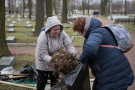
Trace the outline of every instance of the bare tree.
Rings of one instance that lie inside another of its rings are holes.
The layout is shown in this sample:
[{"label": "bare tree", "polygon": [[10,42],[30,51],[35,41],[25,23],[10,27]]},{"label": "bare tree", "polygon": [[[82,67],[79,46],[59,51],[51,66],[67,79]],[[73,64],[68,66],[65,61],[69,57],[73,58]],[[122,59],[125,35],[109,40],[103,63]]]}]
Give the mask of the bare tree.
[{"label": "bare tree", "polygon": [[25,0],[23,0],[23,16],[22,17],[24,18],[25,6]]},{"label": "bare tree", "polygon": [[103,15],[107,16],[107,2],[110,0],[101,0],[101,15]]},{"label": "bare tree", "polygon": [[46,0],[44,0],[44,15],[46,18],[47,13],[46,15]]},{"label": "bare tree", "polygon": [[8,2],[9,14],[11,14],[11,0],[8,0]]},{"label": "bare tree", "polygon": [[63,4],[62,17],[62,23],[67,23],[67,0],[63,0]]},{"label": "bare tree", "polygon": [[[53,0],[53,5],[54,15],[55,15],[59,16],[61,13],[61,0]],[[71,0],[69,0],[69,1],[70,1]]]},{"label": "bare tree", "polygon": [[12,6],[12,14],[14,14],[14,2],[15,1],[11,0]]},{"label": "bare tree", "polygon": [[14,11],[16,12],[17,11],[16,6],[16,0],[14,0],[15,5],[14,6]]},{"label": "bare tree", "polygon": [[113,2],[113,8],[114,12],[112,13],[122,13],[122,12],[121,8],[118,7],[122,7],[121,4],[122,6],[122,2],[120,1],[116,1],[118,2]]},{"label": "bare tree", "polygon": [[17,14],[17,9],[16,5],[17,1],[15,0],[15,11]]},{"label": "bare tree", "polygon": [[46,0],[46,11],[47,17],[49,17],[53,15],[52,12],[52,0]]},{"label": "bare tree", "polygon": [[22,14],[23,6],[23,1],[22,0],[18,0],[18,11],[21,15]]},{"label": "bare tree", "polygon": [[75,5],[75,1],[77,0],[73,0],[73,5],[72,14],[75,14],[75,10],[74,12],[76,6]]},{"label": "bare tree", "polygon": [[[90,3],[92,3],[92,0],[87,0],[86,3],[87,14],[89,15],[90,7]],[[91,7],[91,9],[92,9],[92,8]]]},{"label": "bare tree", "polygon": [[103,15],[104,11],[104,6],[103,8],[104,4],[104,2],[105,1],[101,0],[101,15]]},{"label": "bare tree", "polygon": [[123,0],[121,2],[121,13],[122,15],[122,10],[123,6],[122,8],[123,4]]},{"label": "bare tree", "polygon": [[125,16],[127,14],[126,9],[126,0],[125,1],[125,14],[124,12]]},{"label": "bare tree", "polygon": [[32,11],[32,1],[30,0],[28,0],[28,4],[29,14],[29,19],[31,19]]},{"label": "bare tree", "polygon": [[113,15],[112,6],[112,0],[110,0],[110,4],[109,9],[111,18],[112,20],[112,13]]},{"label": "bare tree", "polygon": [[37,2],[36,6],[37,4],[36,9],[36,20],[35,29],[34,36],[38,36],[40,32],[40,30],[44,25],[44,0],[36,0]]},{"label": "bare tree", "polygon": [[90,10],[89,6],[90,0],[88,0],[87,11],[88,9],[88,16],[89,14],[89,8]]},{"label": "bare tree", "polygon": [[85,14],[86,4],[86,0],[82,0],[82,4],[83,16]]},{"label": "bare tree", "polygon": [[134,10],[135,8],[135,1],[132,1],[130,7],[133,15],[133,12],[135,14]]},{"label": "bare tree", "polygon": [[67,4],[68,8],[68,13],[70,17],[71,14],[71,8],[72,0],[70,0],[67,2],[68,6]]},{"label": "bare tree", "polygon": [[1,11],[0,18],[0,58],[3,56],[11,56],[11,54],[8,48],[6,41],[5,27],[5,0],[0,0],[0,13]]},{"label": "bare tree", "polygon": [[[33,4],[32,8],[32,12],[34,16],[36,13],[36,0],[32,0],[32,6]],[[44,0],[44,1],[45,1],[46,0]]]},{"label": "bare tree", "polygon": [[58,15],[58,12],[57,5],[56,5],[58,1],[57,0],[53,0],[53,5],[55,13],[55,15]]}]

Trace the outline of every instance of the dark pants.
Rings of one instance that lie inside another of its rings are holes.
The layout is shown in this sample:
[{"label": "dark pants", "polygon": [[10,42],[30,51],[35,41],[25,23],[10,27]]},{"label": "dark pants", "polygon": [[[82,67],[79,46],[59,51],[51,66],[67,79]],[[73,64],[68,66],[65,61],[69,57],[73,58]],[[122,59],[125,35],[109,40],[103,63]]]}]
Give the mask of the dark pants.
[{"label": "dark pants", "polygon": [[51,87],[53,87],[57,82],[57,80],[59,76],[57,75],[53,75],[53,72],[51,71],[44,71],[38,70],[38,75],[37,86],[37,90],[44,90],[46,85],[47,79],[50,78],[51,82]]}]

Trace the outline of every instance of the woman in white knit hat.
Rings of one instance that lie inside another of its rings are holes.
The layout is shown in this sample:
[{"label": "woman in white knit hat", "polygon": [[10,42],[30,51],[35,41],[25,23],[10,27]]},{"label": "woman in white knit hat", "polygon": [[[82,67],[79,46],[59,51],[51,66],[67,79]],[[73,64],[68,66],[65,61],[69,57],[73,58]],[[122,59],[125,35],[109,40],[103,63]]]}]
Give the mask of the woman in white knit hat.
[{"label": "woman in white knit hat", "polygon": [[46,22],[45,31],[42,31],[39,36],[37,40],[37,44],[35,52],[36,58],[36,67],[38,71],[37,90],[44,90],[48,76],[51,78],[51,87],[53,87],[56,82],[56,80],[57,76],[51,75],[53,74],[53,70],[51,64],[50,66],[50,61],[52,57],[51,57],[54,52],[65,47],[65,49],[74,55],[76,55],[76,50],[67,34],[64,32],[63,27],[61,23],[57,17],[55,16],[51,16],[53,17],[48,17]]}]

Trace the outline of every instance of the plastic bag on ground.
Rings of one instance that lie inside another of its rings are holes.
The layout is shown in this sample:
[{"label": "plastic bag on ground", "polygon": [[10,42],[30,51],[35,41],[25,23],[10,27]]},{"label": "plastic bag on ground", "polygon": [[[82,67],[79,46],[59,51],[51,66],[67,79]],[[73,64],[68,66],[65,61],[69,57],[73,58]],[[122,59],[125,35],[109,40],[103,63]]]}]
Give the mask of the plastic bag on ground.
[{"label": "plastic bag on ground", "polygon": [[27,79],[33,80],[37,80],[38,73],[35,66],[32,66],[28,64],[29,65],[26,65],[18,71],[22,74],[28,74]]},{"label": "plastic bag on ground", "polygon": [[14,68],[12,67],[7,67],[1,70],[1,74],[13,74],[14,72]]}]

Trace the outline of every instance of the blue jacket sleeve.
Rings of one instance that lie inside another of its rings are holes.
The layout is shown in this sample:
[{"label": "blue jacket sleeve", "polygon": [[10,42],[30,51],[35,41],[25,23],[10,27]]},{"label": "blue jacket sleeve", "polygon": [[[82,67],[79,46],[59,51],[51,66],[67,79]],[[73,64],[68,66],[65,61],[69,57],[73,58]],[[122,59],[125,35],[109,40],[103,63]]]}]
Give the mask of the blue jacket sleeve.
[{"label": "blue jacket sleeve", "polygon": [[87,61],[91,56],[96,55],[99,48],[99,46],[102,42],[103,40],[103,36],[101,32],[91,32],[88,37],[88,38],[84,44],[83,46],[83,50],[82,54],[81,54],[79,59],[81,63],[82,62],[83,63]]}]

